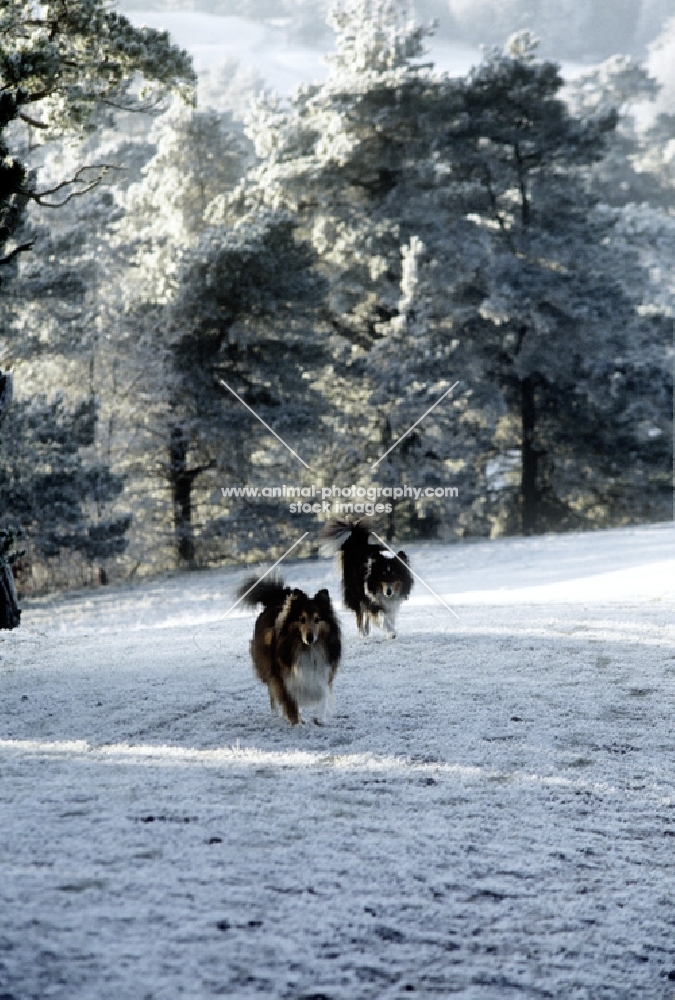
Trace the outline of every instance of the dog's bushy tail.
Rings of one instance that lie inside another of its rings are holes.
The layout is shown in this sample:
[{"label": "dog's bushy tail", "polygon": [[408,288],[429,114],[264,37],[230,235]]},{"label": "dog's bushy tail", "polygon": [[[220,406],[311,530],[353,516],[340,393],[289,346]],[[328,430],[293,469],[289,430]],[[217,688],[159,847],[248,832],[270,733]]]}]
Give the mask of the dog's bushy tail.
[{"label": "dog's bushy tail", "polygon": [[258,581],[256,577],[249,577],[238,587],[237,598],[242,598],[245,605],[253,607],[261,603],[265,608],[274,607],[282,607],[289,591],[280,578],[267,578]]},{"label": "dog's bushy tail", "polygon": [[343,536],[347,536],[359,522],[346,519],[336,519],[325,524],[321,530],[320,537],[328,541],[337,541],[342,540]]},{"label": "dog's bushy tail", "polygon": [[369,530],[358,520],[352,521],[344,519],[342,520],[335,520],[327,523],[322,530],[321,537],[330,545],[334,548],[340,547],[347,541],[357,540],[364,545],[368,545]]}]

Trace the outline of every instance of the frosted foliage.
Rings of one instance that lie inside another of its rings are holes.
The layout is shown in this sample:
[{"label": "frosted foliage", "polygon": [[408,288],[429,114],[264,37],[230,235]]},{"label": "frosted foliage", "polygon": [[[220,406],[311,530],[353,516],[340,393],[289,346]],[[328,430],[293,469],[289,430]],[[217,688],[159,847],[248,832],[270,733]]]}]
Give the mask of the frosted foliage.
[{"label": "frosted foliage", "polygon": [[646,205],[629,204],[621,212],[618,230],[621,235],[633,246],[638,248],[642,264],[649,278],[644,291],[643,307],[649,311],[661,313],[675,318],[675,217]]},{"label": "frosted foliage", "polygon": [[146,283],[146,293],[158,301],[165,301],[170,297],[178,271],[182,253],[196,241],[207,225],[207,212],[216,198],[234,187],[244,170],[245,154],[240,135],[233,125],[231,115],[211,109],[199,112],[178,103],[156,122],[150,137],[156,144],[157,152],[143,170],[143,179],[130,187],[125,199],[127,214],[121,230],[129,240],[140,240],[138,280]]},{"label": "frosted foliage", "polygon": [[229,114],[213,110],[195,111],[182,105],[178,105],[158,120],[149,139],[157,144],[157,153],[144,169],[144,180],[130,189],[128,201],[129,209],[153,217],[156,225],[177,238],[185,238],[203,229],[204,213],[215,196],[238,181],[242,168],[242,151]]},{"label": "frosted foliage", "polygon": [[243,121],[248,117],[253,102],[264,90],[264,80],[256,70],[243,66],[235,58],[228,58],[216,66],[205,70],[199,74],[198,96],[200,108],[213,108],[219,111],[230,111],[236,119]]},{"label": "frosted foliage", "polygon": [[666,25],[661,34],[650,47],[647,64],[650,71],[656,78],[661,86],[661,89],[658,100],[659,109],[667,113],[672,113],[675,102],[675,16]]},{"label": "frosted foliage", "polygon": [[530,30],[524,30],[513,34],[508,39],[504,47],[504,54],[513,59],[518,59],[525,63],[533,63],[536,57],[539,44],[539,39]]},{"label": "frosted foliage", "polygon": [[397,0],[342,0],[330,13],[329,22],[336,32],[336,53],[328,58],[334,78],[345,72],[350,75],[372,72],[387,73],[394,71],[408,71],[410,61],[423,55],[424,51],[423,40],[426,30],[414,24],[411,4]]},{"label": "frosted foliage", "polygon": [[658,84],[637,61],[628,56],[615,55],[597,66],[581,74],[569,85],[566,95],[571,109],[575,114],[604,115],[613,109],[624,110],[640,101],[653,100],[658,92]]}]

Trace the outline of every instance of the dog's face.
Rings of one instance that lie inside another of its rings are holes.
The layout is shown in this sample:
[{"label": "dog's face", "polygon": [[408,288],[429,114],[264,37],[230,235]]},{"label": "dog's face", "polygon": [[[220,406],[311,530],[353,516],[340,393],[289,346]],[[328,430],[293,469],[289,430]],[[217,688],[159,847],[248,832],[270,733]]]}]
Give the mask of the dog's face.
[{"label": "dog's face", "polygon": [[303,644],[309,646],[326,637],[330,630],[330,622],[332,618],[332,611],[327,590],[319,591],[312,600],[303,591],[295,590],[291,596],[290,605],[285,624],[287,630],[298,634]]},{"label": "dog's face", "polygon": [[[380,553],[377,558],[373,560],[369,576],[368,584],[370,592],[389,599],[401,598],[403,594],[406,571],[397,558],[386,556]],[[407,558],[404,552],[398,552],[399,557],[407,564]]]}]

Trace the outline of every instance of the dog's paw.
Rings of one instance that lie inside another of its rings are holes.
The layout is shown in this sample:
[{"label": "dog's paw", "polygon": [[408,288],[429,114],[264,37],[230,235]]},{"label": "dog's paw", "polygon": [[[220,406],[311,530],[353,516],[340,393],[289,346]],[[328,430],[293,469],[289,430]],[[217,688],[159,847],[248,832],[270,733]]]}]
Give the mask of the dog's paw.
[{"label": "dog's paw", "polygon": [[325,720],[317,716],[314,716],[312,720],[314,724],[318,726],[323,727],[325,726]]}]

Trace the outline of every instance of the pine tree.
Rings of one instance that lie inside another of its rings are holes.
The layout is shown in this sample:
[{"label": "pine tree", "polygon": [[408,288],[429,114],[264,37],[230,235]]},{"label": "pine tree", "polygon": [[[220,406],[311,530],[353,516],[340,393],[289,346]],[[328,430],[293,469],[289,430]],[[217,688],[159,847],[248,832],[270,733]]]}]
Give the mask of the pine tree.
[{"label": "pine tree", "polygon": [[[268,213],[242,218],[231,230],[215,226],[205,233],[197,249],[186,261],[178,294],[170,311],[175,369],[172,405],[177,425],[187,430],[195,465],[216,469],[223,482],[241,486],[255,478],[263,486],[277,483],[282,478],[298,481],[304,470],[232,394],[236,393],[310,464],[322,445],[316,440],[317,408],[323,400],[312,384],[315,373],[330,360],[315,339],[314,319],[323,291],[323,281],[314,273],[312,248],[295,237],[295,223],[284,213]],[[189,516],[183,519],[178,547],[188,531],[200,562],[246,553],[256,557],[288,537],[288,526],[278,518],[278,506],[236,505],[223,514],[204,518],[200,538],[193,542]],[[182,437],[181,469],[186,468],[185,430]]]},{"label": "pine tree", "polygon": [[[455,147],[455,173],[481,185],[483,203],[472,205],[475,224],[491,234],[491,247],[479,277],[484,297],[472,326],[509,410],[511,442],[521,453],[519,496],[520,527],[524,533],[590,522],[601,524],[626,515],[616,494],[630,485],[620,469],[627,456],[633,465],[653,465],[657,509],[663,487],[662,456],[642,444],[637,426],[632,428],[613,391],[623,369],[654,335],[655,327],[639,320],[635,281],[640,266],[635,254],[617,237],[614,218],[588,189],[588,169],[601,159],[618,120],[615,108],[585,118],[569,112],[559,93],[563,84],[556,65],[536,58],[536,43],[527,32],[511,38],[504,51],[493,50],[465,82],[464,113],[455,120],[447,138]],[[664,419],[662,386],[657,386],[648,405],[657,424]],[[638,478],[648,493],[648,476],[642,471]]]},{"label": "pine tree", "polygon": [[[168,87],[179,87],[186,95],[196,80],[187,55],[169,42],[169,34],[132,26],[128,19],[111,10],[102,0],[52,0],[37,7],[29,0],[6,0],[0,6],[0,251],[17,230],[27,198],[42,201],[55,194],[66,197],[91,186],[105,171],[105,165],[84,168],[46,191],[37,189],[23,161],[12,151],[8,127],[18,121],[33,129],[39,141],[49,141],[65,133],[80,133],[94,127],[103,105],[137,109],[142,102],[151,107]],[[13,245],[0,263],[8,264],[21,251],[31,248],[29,243]],[[134,92],[137,73],[146,81],[140,95]]]},{"label": "pine tree", "polygon": [[[478,497],[490,420],[490,405],[480,415],[471,395],[481,386],[480,367],[470,342],[458,339],[455,316],[465,308],[452,295],[466,283],[482,258],[481,238],[457,208],[457,199],[445,182],[447,166],[438,153],[441,123],[455,112],[462,93],[458,85],[434,73],[424,61],[424,41],[428,31],[412,22],[410,5],[391,0],[349,1],[335,5],[329,20],[336,32],[336,50],[329,58],[330,73],[324,84],[299,88],[287,110],[272,98],[261,100],[250,131],[261,162],[242,189],[241,200],[251,212],[267,206],[293,212],[300,235],[310,240],[329,291],[317,331],[334,354],[332,368],[321,381],[331,433],[321,463],[327,477],[337,475],[366,486],[371,480],[370,467],[455,379],[461,380],[457,392],[445,402],[378,472],[436,484],[458,474],[467,495],[461,519],[446,511],[458,534],[478,529],[483,514],[472,503]],[[425,246],[424,316],[410,324],[413,308],[405,305],[403,262],[416,240]],[[408,510],[400,523],[402,531],[433,510],[431,504]]]},{"label": "pine tree", "polygon": [[[66,3],[61,0],[41,4],[13,0],[0,4],[0,263],[5,279],[12,268],[15,275],[18,259],[35,241],[19,238],[27,204],[60,207],[97,185],[110,168],[109,162],[83,162],[72,172],[42,186],[27,157],[41,165],[34,147],[43,145],[46,152],[65,135],[75,139],[97,130],[110,116],[112,107],[134,111],[155,106],[172,87],[188,97],[195,80],[189,57],[170,43],[168,34],[135,27],[101,0],[78,0]],[[6,501],[23,510],[22,516],[29,519],[35,537],[61,539],[56,546],[60,552],[69,547],[104,559],[119,551],[123,526],[98,515],[98,528],[76,538],[65,521],[61,536],[47,526],[41,536],[30,516],[26,496],[35,490],[36,483],[27,489],[28,461],[20,469],[24,478],[6,490]],[[4,469],[22,464],[14,449],[15,440],[25,440],[21,433],[39,413],[60,441],[64,428],[81,429],[80,412],[76,405],[72,419],[59,411],[59,401],[34,400],[32,405],[14,407],[10,418],[15,424],[15,439],[2,441]],[[82,493],[101,509],[117,490],[118,481],[94,465],[97,486]],[[74,442],[63,451],[67,468],[62,483],[67,496],[73,477],[81,473],[77,458],[81,442]],[[25,344],[17,345],[16,340],[2,351],[4,359],[26,353]],[[76,510],[74,498],[65,496],[63,511],[66,517]],[[77,296],[83,276],[74,273],[71,296]],[[3,322],[3,335],[17,336],[18,326]],[[46,254],[43,262],[53,278],[52,255]],[[44,274],[41,287],[48,292],[51,276]],[[41,554],[53,553],[45,540]],[[28,129],[28,152],[22,139]],[[60,283],[61,294],[69,282]]]},{"label": "pine tree", "polygon": [[[4,444],[0,465],[0,529],[9,532],[20,526],[25,537],[25,552],[19,563],[20,572],[35,590],[58,579],[61,585],[92,581],[91,564],[100,565],[124,552],[130,520],[128,515],[92,519],[92,509],[118,497],[124,482],[104,466],[87,463],[83,453],[93,442],[96,414],[89,400],[70,410],[61,397],[51,401],[38,397],[27,402],[15,401],[3,423]],[[48,568],[61,563],[50,572]]]},{"label": "pine tree", "polygon": [[[230,112],[211,109],[200,111],[176,105],[157,120],[148,139],[157,148],[142,170],[142,175],[120,199],[125,212],[117,234],[131,257],[124,312],[118,330],[124,330],[127,344],[137,338],[128,357],[120,350],[119,370],[133,376],[134,396],[124,400],[131,454],[146,458],[151,447],[162,456],[129,470],[132,480],[154,498],[155,511],[146,513],[181,565],[191,565],[204,560],[195,552],[194,527],[201,519],[196,509],[204,506],[200,477],[214,467],[214,459],[199,411],[192,403],[197,384],[185,376],[185,368],[190,369],[189,351],[176,363],[176,343],[184,336],[179,324],[197,322],[204,309],[202,302],[195,303],[195,313],[185,317],[176,301],[185,295],[183,272],[202,256],[201,242],[205,233],[213,231],[212,214],[225,226],[231,221],[227,214],[226,195],[241,177],[251,157],[250,145]],[[144,418],[140,426],[135,417],[141,399]],[[145,505],[138,490],[136,502]]]}]

